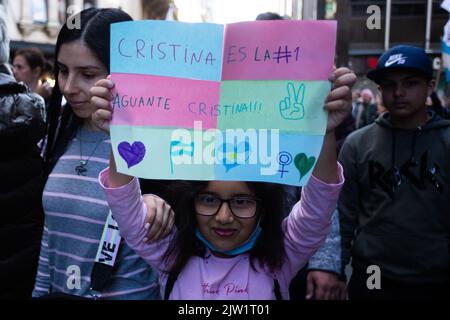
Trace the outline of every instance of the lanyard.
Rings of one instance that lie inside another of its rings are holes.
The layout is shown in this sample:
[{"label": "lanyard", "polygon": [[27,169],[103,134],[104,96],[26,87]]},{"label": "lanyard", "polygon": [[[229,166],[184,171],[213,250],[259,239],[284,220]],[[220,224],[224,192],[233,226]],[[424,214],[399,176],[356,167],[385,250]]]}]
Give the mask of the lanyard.
[{"label": "lanyard", "polygon": [[113,218],[110,210],[104,227],[102,235],[97,252],[94,265],[91,274],[91,283],[90,294],[96,299],[101,298],[101,294],[112,273],[112,270],[118,253],[121,239],[118,228],[117,222]]}]

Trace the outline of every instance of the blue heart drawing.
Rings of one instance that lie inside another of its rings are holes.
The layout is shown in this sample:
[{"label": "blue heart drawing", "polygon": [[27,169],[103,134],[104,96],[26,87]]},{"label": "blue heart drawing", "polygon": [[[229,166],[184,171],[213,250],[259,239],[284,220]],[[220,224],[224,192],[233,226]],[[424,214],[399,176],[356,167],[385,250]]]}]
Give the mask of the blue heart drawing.
[{"label": "blue heart drawing", "polygon": [[[250,145],[247,141],[245,142],[241,142],[238,146],[230,144],[224,144],[222,145],[223,157],[223,164],[225,167],[227,173],[229,170],[242,164],[237,162],[238,154],[245,153],[245,161],[246,163],[249,158],[250,154]],[[232,149],[233,151],[231,152],[228,150]],[[234,162],[230,163],[230,160]],[[227,160],[228,158],[228,162],[227,164]]]},{"label": "blue heart drawing", "polygon": [[125,142],[121,142],[118,146],[118,151],[121,157],[126,161],[128,168],[130,168],[135,165],[141,162],[143,159],[145,155],[146,151],[145,147],[143,143],[138,141],[134,142],[131,146],[129,142],[123,141]]}]

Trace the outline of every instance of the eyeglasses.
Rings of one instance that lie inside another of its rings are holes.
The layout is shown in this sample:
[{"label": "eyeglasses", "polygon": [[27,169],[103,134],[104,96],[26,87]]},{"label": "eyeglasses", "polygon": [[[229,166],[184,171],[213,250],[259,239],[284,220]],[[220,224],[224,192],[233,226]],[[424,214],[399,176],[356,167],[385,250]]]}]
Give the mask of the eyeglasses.
[{"label": "eyeglasses", "polygon": [[195,195],[194,202],[195,210],[197,214],[205,216],[212,216],[217,214],[225,201],[230,209],[230,210],[235,217],[242,218],[251,218],[255,216],[258,210],[260,199],[254,197],[248,196],[239,196],[233,197],[229,199],[222,199],[212,194],[205,193]]}]

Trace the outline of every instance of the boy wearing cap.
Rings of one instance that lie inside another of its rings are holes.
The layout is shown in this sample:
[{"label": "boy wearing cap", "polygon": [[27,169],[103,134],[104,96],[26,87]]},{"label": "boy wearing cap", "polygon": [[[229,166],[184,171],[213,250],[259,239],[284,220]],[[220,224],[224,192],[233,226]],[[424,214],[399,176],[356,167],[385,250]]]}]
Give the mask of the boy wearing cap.
[{"label": "boy wearing cap", "polygon": [[348,289],[350,299],[413,299],[448,298],[450,261],[449,253],[450,207],[450,121],[442,119],[427,108],[425,103],[434,86],[431,63],[424,50],[410,46],[396,46],[382,55],[375,70],[369,72],[368,77],[378,84],[384,104],[388,111],[380,116],[374,123],[351,134],[341,149],[339,160],[344,167],[345,183],[340,195],[339,204],[342,244],[343,266],[347,265],[351,256],[353,270]]}]

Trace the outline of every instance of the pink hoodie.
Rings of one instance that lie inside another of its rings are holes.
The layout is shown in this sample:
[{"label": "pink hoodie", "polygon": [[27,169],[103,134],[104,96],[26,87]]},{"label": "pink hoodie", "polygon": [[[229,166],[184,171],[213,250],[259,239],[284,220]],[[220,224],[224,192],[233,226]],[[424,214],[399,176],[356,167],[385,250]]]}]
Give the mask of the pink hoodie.
[{"label": "pink hoodie", "polygon": [[[204,300],[218,299],[229,300],[268,300],[275,299],[274,288],[274,278],[280,285],[280,290],[284,300],[289,298],[288,288],[291,280],[321,245],[329,232],[331,216],[336,206],[338,196],[344,181],[341,164],[338,164],[339,184],[326,184],[312,176],[307,184],[303,189],[301,200],[293,208],[289,216],[284,219],[282,225],[286,255],[281,268],[273,273],[269,272],[267,267],[255,263],[256,271],[251,266],[248,253],[243,254],[230,258],[219,258],[208,252],[205,257],[193,256],[179,275],[170,295],[169,299]],[[162,294],[165,290],[168,274],[162,271],[168,269],[164,254],[177,231],[175,226],[167,237],[157,242],[150,244],[143,243],[147,232],[144,227],[147,210],[142,198],[138,180],[134,178],[129,184],[118,188],[108,188],[108,168],[99,174],[100,183],[106,193],[109,205],[112,211],[114,219],[118,222],[120,233],[130,247],[153,267],[160,271],[160,281]]]}]

